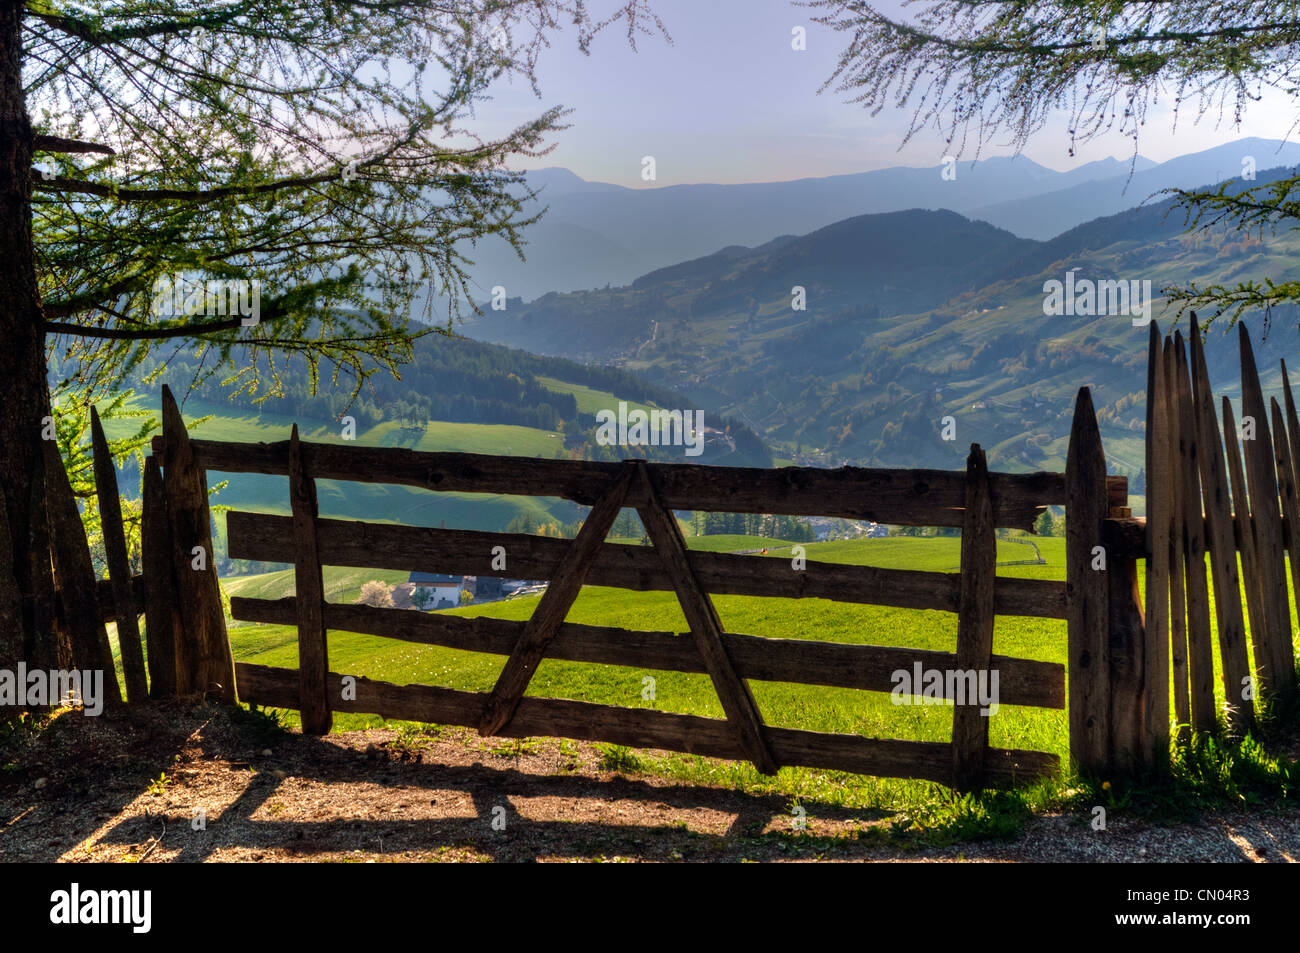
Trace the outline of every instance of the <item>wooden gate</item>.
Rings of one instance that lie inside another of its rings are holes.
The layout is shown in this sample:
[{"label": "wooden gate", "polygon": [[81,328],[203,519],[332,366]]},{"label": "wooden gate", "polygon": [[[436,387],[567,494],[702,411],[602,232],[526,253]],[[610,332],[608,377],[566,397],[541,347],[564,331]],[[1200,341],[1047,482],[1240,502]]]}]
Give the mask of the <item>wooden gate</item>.
[{"label": "wooden gate", "polygon": [[[1069,487],[1066,473],[988,473],[982,449],[973,445],[965,471],[801,468],[765,469],[533,459],[304,442],[249,444],[195,440],[173,425],[155,443],[155,451],[192,459],[197,470],[288,475],[292,516],[230,511],[226,523],[231,558],[294,564],[297,595],[279,600],[232,598],[231,615],[237,620],[296,625],[300,641],[297,670],[242,663],[230,665],[240,701],[301,711],[305,732],[326,733],[334,711],[474,727],[483,735],[565,737],[751,761],[763,773],[795,765],[883,776],[926,779],[962,788],[1030,779],[1057,770],[1058,758],[1050,753],[989,747],[987,717],[946,678],[945,699],[956,704],[951,743],[861,737],[766,725],[746,682],[754,679],[892,692],[897,671],[998,672],[1001,704],[1065,708],[1065,666],[993,654],[997,614],[1067,619],[1070,583],[996,577],[996,528],[1030,528],[1043,507],[1076,498],[1104,516],[1126,500],[1126,480],[1104,476],[1094,486]],[[797,570],[788,560],[688,551],[672,510],[702,510],[839,517],[901,525],[960,527],[963,533],[959,574],[812,562]],[[315,483],[319,479],[397,484],[439,491],[563,497],[592,508],[575,540],[328,519],[317,513]],[[724,631],[710,593],[826,599],[956,613],[956,652],[762,637]],[[323,598],[322,565],[404,570],[421,569],[550,581],[531,618],[524,622],[332,603]],[[542,658],[708,674],[726,715],[719,719],[523,695]],[[359,679],[329,669],[328,634],[331,629],[507,656],[495,687],[487,693]],[[564,618],[583,584],[674,592],[690,627],[687,635],[574,624]],[[637,509],[653,546],[604,542],[621,506]]]}]

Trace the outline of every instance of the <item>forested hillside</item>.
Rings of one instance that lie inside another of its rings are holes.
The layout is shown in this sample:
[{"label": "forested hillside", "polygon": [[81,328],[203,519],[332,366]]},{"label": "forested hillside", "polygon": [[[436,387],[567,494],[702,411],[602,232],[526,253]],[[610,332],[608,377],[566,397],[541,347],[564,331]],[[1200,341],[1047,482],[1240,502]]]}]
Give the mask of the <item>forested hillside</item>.
[{"label": "forested hillside", "polygon": [[[544,297],[484,315],[467,332],[491,340],[511,340],[551,353],[613,362],[738,417],[787,455],[807,463],[959,467],[971,440],[982,443],[999,469],[1062,469],[1070,409],[1078,387],[1091,384],[1112,469],[1140,478],[1146,331],[1131,314],[1053,315],[1045,313],[1045,284],[1066,279],[1150,282],[1151,316],[1167,328],[1179,315],[1164,308],[1163,287],[1190,282],[1231,288],[1240,281],[1299,278],[1300,238],[1289,232],[1254,235],[1214,228],[1187,235],[1185,217],[1167,200],[1084,223],[1046,242],[1028,240],[952,212],[920,210],[852,218],[801,237],[787,236],[754,249],[733,247],[645,275],[626,287]],[[1293,309],[1279,308],[1271,316],[1249,315],[1264,365],[1300,345]],[[1220,360],[1212,331],[1207,346],[1212,376],[1231,393],[1237,371],[1234,359]],[[1258,184],[1278,179],[1285,170],[1259,173]]]}]

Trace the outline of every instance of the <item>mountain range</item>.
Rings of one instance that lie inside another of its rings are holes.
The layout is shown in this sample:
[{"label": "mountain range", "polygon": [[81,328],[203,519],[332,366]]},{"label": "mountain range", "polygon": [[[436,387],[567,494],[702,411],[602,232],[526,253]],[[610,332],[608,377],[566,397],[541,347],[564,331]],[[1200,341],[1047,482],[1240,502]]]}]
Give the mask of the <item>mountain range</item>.
[{"label": "mountain range", "polygon": [[1197,186],[1239,175],[1247,156],[1261,169],[1300,163],[1300,145],[1248,137],[1234,142],[1159,163],[1143,158],[1098,160],[1065,172],[1053,171],[1025,157],[997,157],[924,168],[895,167],[853,174],[779,182],[731,185],[697,184],[635,189],[585,180],[563,168],[529,171],[525,180],[539,197],[524,204],[528,214],[546,208],[545,216],[526,232],[525,262],[502,240],[492,237],[464,252],[475,262],[470,271],[485,300],[493,287],[504,287],[508,297],[532,300],[548,292],[624,285],[651,271],[735,245],[756,247],[785,235],[805,234],[850,217],[918,208],[950,210],[1027,238],[1047,240],[1087,221],[1138,206],[1164,188]]},{"label": "mountain range", "polygon": [[[1091,385],[1114,470],[1137,475],[1141,467],[1147,333],[1129,314],[1049,315],[1044,292],[1052,280],[1149,282],[1155,299],[1151,313],[1165,328],[1179,316],[1162,299],[1161,288],[1191,283],[1231,285],[1246,279],[1300,280],[1300,237],[1292,232],[1254,236],[1218,229],[1187,234],[1183,215],[1166,199],[1078,223],[1044,242],[951,210],[913,209],[853,216],[796,236],[784,234],[752,246],[734,244],[648,272],[622,285],[510,300],[505,311],[487,311],[464,328],[472,337],[581,361],[614,364],[745,422],[783,454],[805,463],[959,467],[972,440],[990,450],[990,464],[1003,469],[1063,468],[1070,409],[1079,386]],[[1269,317],[1250,317],[1266,387],[1277,385],[1277,357],[1297,352],[1296,315],[1288,308]],[[1236,346],[1218,348],[1213,330],[1207,347],[1217,392],[1232,392],[1236,379]],[[1045,208],[1083,207],[1076,191],[1087,183],[1039,197]],[[943,440],[941,422],[950,416],[956,424],[955,440]],[[1290,171],[1260,170],[1254,184],[1264,184]]]}]

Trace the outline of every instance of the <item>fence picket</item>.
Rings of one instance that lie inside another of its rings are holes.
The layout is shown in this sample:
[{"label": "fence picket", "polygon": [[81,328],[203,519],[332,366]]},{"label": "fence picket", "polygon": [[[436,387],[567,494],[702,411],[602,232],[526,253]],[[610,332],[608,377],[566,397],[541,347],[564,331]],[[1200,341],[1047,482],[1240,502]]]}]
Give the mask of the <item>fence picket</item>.
[{"label": "fence picket", "polygon": [[1254,522],[1251,517],[1234,415],[1228,396],[1222,396],[1222,409],[1224,436],[1234,508],[1234,522],[1241,562],[1243,588],[1245,596],[1256,673],[1269,666],[1267,646],[1261,634],[1264,629],[1261,589],[1259,583],[1257,541]]},{"label": "fence picket", "polygon": [[173,563],[174,548],[166,515],[166,501],[161,471],[156,457],[150,454],[145,461],[142,491],[142,563],[145,594],[145,633],[151,697],[159,698],[191,693],[192,688],[187,678],[193,667],[187,663],[184,667],[184,680],[178,684],[177,642],[188,646],[188,640],[180,640],[181,626]]},{"label": "fence picket", "polygon": [[1170,453],[1167,402],[1160,330],[1154,321],[1150,324],[1147,390],[1146,488],[1147,510],[1147,553],[1145,641],[1144,651],[1147,688],[1144,694],[1144,755],[1149,764],[1168,756],[1170,713],[1170,554],[1169,550],[1172,461]]},{"label": "fence picket", "polygon": [[129,703],[138,703],[149,697],[144,658],[134,597],[132,591],[131,572],[124,531],[116,472],[97,411],[93,405],[90,412],[92,436],[93,466],[106,561],[113,593],[118,640]]},{"label": "fence picket", "polygon": [[1199,456],[1203,500],[1215,593],[1215,602],[1228,732],[1235,737],[1242,737],[1253,725],[1253,705],[1242,696],[1242,687],[1250,671],[1231,503],[1227,482],[1223,444],[1216,418],[1200,332],[1191,334],[1194,394],[1201,452]]},{"label": "fence picket", "polygon": [[85,530],[56,443],[45,440],[45,474],[55,579],[62,622],[71,645],[73,667],[103,671],[105,703],[114,706],[122,703],[106,629],[99,614],[96,581]]},{"label": "fence picket", "polygon": [[193,692],[212,693],[229,703],[235,700],[234,672],[216,569],[204,470],[197,465],[179,409],[168,387],[164,384],[162,391],[164,450],[162,461],[166,507],[173,546],[174,571],[184,626],[182,632],[189,651],[177,655],[178,663],[193,663],[186,681]]},{"label": "fence picket", "polygon": [[1069,595],[1068,652],[1071,757],[1083,771],[1101,772],[1110,768],[1109,617],[1109,591],[1106,573],[1094,567],[1101,541],[1101,524],[1109,512],[1105,488],[1105,459],[1089,388],[1081,388],[1076,399],[1066,464],[1067,508],[1067,587]]},{"label": "fence picket", "polygon": [[1286,581],[1279,495],[1268,415],[1248,333],[1244,324],[1239,324],[1242,378],[1243,425],[1249,417],[1254,422],[1254,440],[1243,440],[1251,518],[1254,525],[1264,630],[1254,636],[1265,644],[1268,663],[1259,673],[1261,694],[1289,699],[1295,692],[1294,663],[1292,647],[1292,631]]},{"label": "fence picket", "polygon": [[1183,513],[1184,574],[1187,606],[1188,670],[1192,729],[1197,732],[1216,732],[1217,726],[1214,687],[1214,654],[1205,559],[1205,527],[1202,509],[1199,469],[1199,451],[1186,350],[1182,336],[1179,330],[1175,335],[1174,354],[1180,423],[1179,465],[1184,474]]},{"label": "fence picket", "polygon": [[1185,479],[1180,455],[1182,436],[1177,384],[1177,369],[1174,357],[1174,340],[1172,335],[1165,337],[1162,358],[1166,396],[1169,448],[1172,466],[1169,548],[1170,586],[1171,666],[1174,689],[1175,720],[1178,727],[1177,737],[1180,745],[1186,744],[1190,737],[1191,721],[1184,552],[1184,497],[1186,493]]}]

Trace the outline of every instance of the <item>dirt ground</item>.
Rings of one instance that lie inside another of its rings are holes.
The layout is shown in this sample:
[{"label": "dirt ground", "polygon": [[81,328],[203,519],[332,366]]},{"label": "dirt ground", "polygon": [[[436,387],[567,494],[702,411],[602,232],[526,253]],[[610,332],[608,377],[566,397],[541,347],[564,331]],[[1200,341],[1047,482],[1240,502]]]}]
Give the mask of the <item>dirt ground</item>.
[{"label": "dirt ground", "polygon": [[1112,815],[1105,831],[1094,831],[1077,817],[1036,816],[1017,840],[930,848],[872,835],[898,819],[882,811],[847,810],[804,800],[806,827],[796,830],[788,799],[602,770],[600,751],[587,744],[540,739],[521,744],[455,730],[413,740],[389,729],[344,733],[321,739],[269,730],[247,715],[233,717],[223,709],[152,705],[94,719],[64,713],[0,773],[0,861],[134,862],[637,861],[1107,861],[1293,862],[1300,857],[1300,806],[1247,813],[1208,813],[1192,824],[1158,826]]}]

